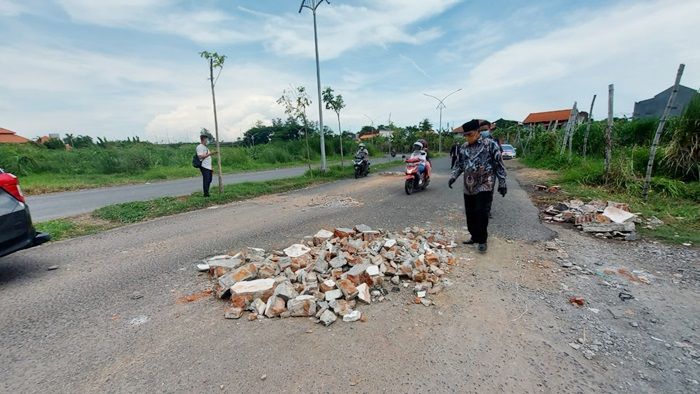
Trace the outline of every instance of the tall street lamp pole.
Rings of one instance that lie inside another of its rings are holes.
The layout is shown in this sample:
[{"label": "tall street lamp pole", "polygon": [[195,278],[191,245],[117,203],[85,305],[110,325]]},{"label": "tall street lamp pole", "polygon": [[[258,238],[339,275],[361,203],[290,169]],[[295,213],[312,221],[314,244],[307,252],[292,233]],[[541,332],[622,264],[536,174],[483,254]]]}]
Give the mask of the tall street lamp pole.
[{"label": "tall street lamp pole", "polygon": [[[324,131],[322,109],[322,104],[319,61],[318,44],[317,33],[316,10],[324,1],[329,4],[329,0],[302,0],[299,10],[300,14],[305,7],[311,10],[313,14],[314,30],[315,49],[316,63],[317,85],[318,101],[319,117],[320,139],[321,163],[321,172],[326,173],[326,157],[325,150]],[[306,5],[307,1],[311,5]]]},{"label": "tall street lamp pole", "polygon": [[444,100],[451,95],[458,92],[462,90],[462,88],[460,88],[450,93],[441,99],[432,95],[424,93],[422,93],[426,96],[436,99],[438,102],[436,109],[439,109],[439,128],[438,132],[439,136],[439,152],[443,151],[442,150],[442,111],[445,107]]}]

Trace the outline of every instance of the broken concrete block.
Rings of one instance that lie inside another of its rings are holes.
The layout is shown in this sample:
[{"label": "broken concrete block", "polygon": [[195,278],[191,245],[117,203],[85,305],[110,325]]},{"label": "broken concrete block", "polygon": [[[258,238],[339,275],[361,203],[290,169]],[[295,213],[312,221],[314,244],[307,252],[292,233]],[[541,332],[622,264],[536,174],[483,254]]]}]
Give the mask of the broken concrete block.
[{"label": "broken concrete block", "polygon": [[254,312],[258,315],[263,315],[265,311],[266,307],[266,303],[259,298],[257,298],[250,304],[248,309],[253,311]]},{"label": "broken concrete block", "polygon": [[337,300],[333,300],[329,302],[329,306],[332,308],[335,313],[341,316],[343,316],[349,312],[352,311],[352,305],[347,301],[343,299],[339,299]]},{"label": "broken concrete block", "polygon": [[[207,261],[210,267],[211,268],[222,267],[226,269],[231,270],[238,268],[243,262],[241,259],[228,256],[227,258],[208,259]],[[220,255],[215,257],[221,257]]]},{"label": "broken concrete block", "polygon": [[272,278],[276,276],[276,268],[269,264],[263,264],[258,270],[257,277],[261,279],[270,278]]},{"label": "broken concrete block", "polygon": [[366,263],[362,264],[356,265],[346,272],[346,278],[353,282],[356,285],[360,283],[360,275],[365,272],[366,268],[370,265]]},{"label": "broken concrete block", "polygon": [[320,316],[319,318],[321,323],[323,323],[326,327],[330,325],[336,321],[337,319],[336,314],[330,311],[331,310],[326,309]]},{"label": "broken concrete block", "polygon": [[360,320],[362,316],[362,315],[361,311],[353,310],[343,316],[343,321],[346,322],[354,322]]},{"label": "broken concrete block", "polygon": [[607,206],[603,212],[603,215],[609,218],[612,222],[617,223],[623,223],[634,218],[636,215],[622,209],[618,208],[614,206]]},{"label": "broken concrete block", "polygon": [[330,279],[323,281],[320,285],[320,290],[325,293],[332,290],[336,287],[336,285],[334,281]]},{"label": "broken concrete block", "polygon": [[266,304],[265,315],[269,318],[273,318],[279,316],[283,313],[287,311],[286,304],[285,300],[280,297],[277,297],[273,295],[268,300]]},{"label": "broken concrete block", "polygon": [[311,249],[308,247],[304,245],[300,244],[294,244],[283,250],[286,255],[292,258],[300,257],[300,256],[304,255],[310,251]]},{"label": "broken concrete block", "polygon": [[342,292],[346,300],[350,300],[356,297],[358,293],[358,291],[356,287],[351,280],[347,279],[340,279],[335,283]]},{"label": "broken concrete block", "polygon": [[346,238],[350,237],[356,233],[353,229],[345,228],[336,228],[334,231],[334,236],[340,238]]},{"label": "broken concrete block", "polygon": [[314,296],[308,295],[300,295],[293,299],[290,299],[287,303],[287,308],[291,316],[296,317],[305,317],[314,316],[316,312],[316,300]]},{"label": "broken concrete block", "polygon": [[364,224],[359,224],[354,227],[354,230],[359,233],[367,232],[369,231],[373,231],[372,228]]},{"label": "broken concrete block", "polygon": [[250,263],[236,269],[230,274],[233,281],[236,282],[251,280],[256,278],[257,274],[257,269],[256,264]]},{"label": "broken concrete block", "polygon": [[272,293],[274,286],[274,279],[270,278],[265,279],[260,279],[249,281],[240,281],[231,286],[230,290],[232,297],[237,296],[243,296],[251,298],[249,299],[260,298],[265,301]]},{"label": "broken concrete block", "polygon": [[362,232],[363,240],[366,242],[371,242],[376,240],[380,238],[382,234],[378,231],[365,231],[367,232]]},{"label": "broken concrete block", "polygon": [[203,263],[200,263],[196,264],[196,266],[199,272],[209,271],[210,269],[210,268],[209,264]]},{"label": "broken concrete block", "polygon": [[314,235],[313,240],[315,245],[320,245],[332,238],[334,234],[330,231],[323,229],[321,229]]},{"label": "broken concrete block", "polygon": [[325,292],[325,300],[327,301],[331,301],[343,297],[343,292],[339,289],[334,289],[336,290],[332,290]]},{"label": "broken concrete block", "polygon": [[343,255],[339,255],[330,260],[329,264],[334,268],[342,268],[347,262]]},{"label": "broken concrete block", "polygon": [[366,273],[371,276],[376,276],[380,275],[380,267],[376,265],[368,265],[366,269]]},{"label": "broken concrete block", "polygon": [[224,316],[227,319],[238,319],[243,315],[244,309],[239,308],[235,307],[229,307],[224,310],[225,313]]},{"label": "broken concrete block", "polygon": [[298,296],[298,294],[291,282],[286,281],[277,285],[274,291],[274,295],[282,298],[286,301],[294,298]]},{"label": "broken concrete block", "polygon": [[627,222],[623,223],[586,223],[582,224],[582,231],[589,233],[602,233],[615,231],[626,232],[630,232],[635,231],[635,226],[634,222]]},{"label": "broken concrete block", "polygon": [[286,256],[282,257],[281,256],[277,262],[281,272],[285,270],[292,265],[292,261],[290,257]]},{"label": "broken concrete block", "polygon": [[370,294],[368,285],[365,283],[363,283],[358,286],[357,287],[358,295],[357,293],[357,298],[367,304],[371,304],[371,296]]},{"label": "broken concrete block", "polygon": [[383,245],[384,248],[389,249],[393,247],[397,244],[397,242],[396,240],[392,238],[393,239],[387,239]]}]

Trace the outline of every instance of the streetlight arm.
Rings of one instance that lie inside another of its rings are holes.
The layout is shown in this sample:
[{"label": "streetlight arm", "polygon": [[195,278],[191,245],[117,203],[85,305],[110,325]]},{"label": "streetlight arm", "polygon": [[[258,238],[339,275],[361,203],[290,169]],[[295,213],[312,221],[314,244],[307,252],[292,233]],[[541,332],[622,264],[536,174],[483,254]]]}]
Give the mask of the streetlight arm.
[{"label": "streetlight arm", "polygon": [[441,100],[441,101],[445,100],[445,99],[453,94],[458,92],[462,90],[462,88],[460,88],[450,93]]}]

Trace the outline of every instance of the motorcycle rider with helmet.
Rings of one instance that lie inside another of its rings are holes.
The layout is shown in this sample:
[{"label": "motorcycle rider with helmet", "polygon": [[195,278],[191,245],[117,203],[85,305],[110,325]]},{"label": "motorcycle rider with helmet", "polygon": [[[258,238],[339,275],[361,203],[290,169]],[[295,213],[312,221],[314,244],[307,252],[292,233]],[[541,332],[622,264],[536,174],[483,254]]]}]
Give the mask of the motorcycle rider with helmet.
[{"label": "motorcycle rider with helmet", "polygon": [[370,164],[368,159],[369,157],[369,153],[364,143],[360,143],[358,146],[358,149],[355,155],[356,158],[361,158],[364,162],[364,169],[367,174],[369,171],[369,166]]}]

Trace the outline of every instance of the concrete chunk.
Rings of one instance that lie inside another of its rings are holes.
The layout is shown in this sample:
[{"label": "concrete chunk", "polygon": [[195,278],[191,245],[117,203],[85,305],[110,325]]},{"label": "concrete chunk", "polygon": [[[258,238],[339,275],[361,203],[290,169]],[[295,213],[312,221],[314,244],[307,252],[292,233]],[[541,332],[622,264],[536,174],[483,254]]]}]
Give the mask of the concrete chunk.
[{"label": "concrete chunk", "polygon": [[241,281],[234,284],[230,289],[232,297],[235,296],[243,296],[255,298],[260,298],[265,300],[271,296],[274,285],[274,279],[270,278],[265,279],[260,279],[249,281]]},{"label": "concrete chunk", "polygon": [[306,295],[300,295],[293,299],[290,299],[287,303],[287,308],[290,313],[292,317],[303,317],[314,316],[316,312],[316,300],[314,296]]},{"label": "concrete chunk", "polygon": [[277,285],[274,291],[274,295],[280,297],[286,301],[294,298],[298,296],[298,294],[294,286],[290,281],[286,281]]},{"label": "concrete chunk", "polygon": [[311,249],[307,246],[300,244],[294,244],[283,250],[286,255],[292,258],[294,258],[302,256],[309,252]]},{"label": "concrete chunk", "polygon": [[360,320],[362,316],[361,312],[356,310],[354,310],[350,312],[343,316],[343,321],[346,322],[354,322]]},{"label": "concrete chunk", "polygon": [[350,300],[356,297],[358,293],[357,287],[353,283],[350,279],[341,279],[336,282],[336,284],[342,292],[346,300]]},{"label": "concrete chunk", "polygon": [[331,301],[343,297],[343,292],[339,289],[334,289],[336,290],[332,290],[325,292],[325,300],[327,301]]},{"label": "concrete chunk", "polygon": [[635,231],[635,222],[626,222],[624,223],[585,223],[581,226],[583,231],[589,233],[601,233],[617,231],[624,232],[630,232]]},{"label": "concrete chunk", "polygon": [[371,304],[371,296],[370,294],[368,285],[366,283],[362,283],[357,287],[358,295],[357,293],[357,298],[367,304]]},{"label": "concrete chunk", "polygon": [[320,316],[319,318],[321,323],[323,323],[326,327],[330,325],[335,322],[337,318],[335,314],[329,310],[325,310]]}]

